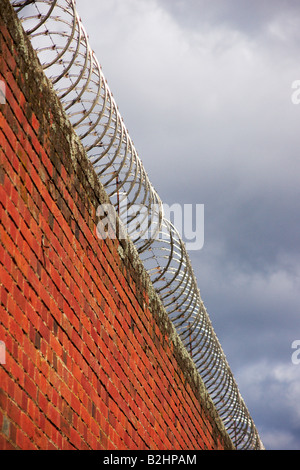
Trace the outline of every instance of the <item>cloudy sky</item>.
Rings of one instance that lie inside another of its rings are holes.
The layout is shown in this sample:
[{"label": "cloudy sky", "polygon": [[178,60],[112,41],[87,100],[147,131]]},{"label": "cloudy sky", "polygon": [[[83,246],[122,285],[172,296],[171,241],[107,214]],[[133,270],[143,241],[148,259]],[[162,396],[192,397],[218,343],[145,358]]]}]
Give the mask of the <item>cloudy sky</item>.
[{"label": "cloudy sky", "polygon": [[300,252],[299,247],[300,183],[299,127],[300,123],[300,106],[292,101],[293,83],[300,78],[300,4],[297,0],[131,0],[77,0],[77,8],[130,135],[152,182],[164,203],[205,204],[205,242],[202,250],[189,252],[204,302],[242,394],[267,449],[300,449],[300,366],[292,362],[292,342],[300,339]]}]

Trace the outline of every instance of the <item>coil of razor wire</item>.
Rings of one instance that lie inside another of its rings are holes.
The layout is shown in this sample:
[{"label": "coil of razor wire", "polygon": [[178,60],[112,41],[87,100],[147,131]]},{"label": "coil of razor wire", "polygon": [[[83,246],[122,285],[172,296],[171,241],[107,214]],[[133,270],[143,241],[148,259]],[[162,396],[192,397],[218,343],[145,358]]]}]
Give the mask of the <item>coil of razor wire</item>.
[{"label": "coil of razor wire", "polygon": [[[11,0],[12,5],[22,22],[47,76],[50,80],[101,182],[122,220],[122,202],[126,201],[126,228],[134,243],[156,290],[185,347],[190,354],[234,445],[238,449],[263,449],[258,432],[243,400],[202,301],[190,260],[183,242],[176,228],[164,216],[162,202],[152,185],[130,137],[97,59],[89,44],[88,37],[77,12],[74,0]],[[148,209],[141,214],[140,206]],[[137,231],[137,225],[144,228]]]}]

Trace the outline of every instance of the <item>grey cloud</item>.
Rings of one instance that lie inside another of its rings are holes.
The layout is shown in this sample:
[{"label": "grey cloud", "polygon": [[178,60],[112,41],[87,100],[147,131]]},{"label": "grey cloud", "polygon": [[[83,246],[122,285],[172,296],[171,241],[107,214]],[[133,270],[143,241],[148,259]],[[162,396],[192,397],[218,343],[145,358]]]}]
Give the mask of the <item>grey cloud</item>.
[{"label": "grey cloud", "polygon": [[253,409],[261,434],[268,449],[299,449],[300,435],[300,430],[299,421],[300,413],[298,395],[299,397],[299,380],[300,368],[288,362],[277,362],[270,360],[257,362],[241,370],[237,373],[239,381],[247,391],[247,399],[249,408]]},{"label": "grey cloud", "polygon": [[300,11],[300,6],[298,0],[288,0],[283,2],[280,0],[255,0],[250,2],[249,0],[217,0],[210,2],[203,0],[189,0],[188,2],[181,0],[159,0],[158,3],[167,9],[168,12],[174,16],[178,22],[188,28],[197,29],[206,24],[215,27],[222,25],[231,28],[236,29],[250,35],[260,34],[271,21],[280,15],[285,16],[288,14],[295,15],[299,15]]}]

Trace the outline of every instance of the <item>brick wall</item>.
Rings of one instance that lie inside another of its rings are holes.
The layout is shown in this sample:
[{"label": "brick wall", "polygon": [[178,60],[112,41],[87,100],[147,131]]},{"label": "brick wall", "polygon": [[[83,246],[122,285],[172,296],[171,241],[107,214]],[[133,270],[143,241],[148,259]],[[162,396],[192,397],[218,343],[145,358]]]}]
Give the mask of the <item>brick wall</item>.
[{"label": "brick wall", "polygon": [[6,87],[6,102],[0,105],[0,335],[3,363],[0,367],[0,449],[231,449],[231,444],[200,379],[166,315],[130,242],[109,239],[100,241],[96,235],[96,210],[99,204],[107,201],[107,197],[96,177],[56,97],[48,83],[8,1],[1,0],[0,21],[0,79]]}]

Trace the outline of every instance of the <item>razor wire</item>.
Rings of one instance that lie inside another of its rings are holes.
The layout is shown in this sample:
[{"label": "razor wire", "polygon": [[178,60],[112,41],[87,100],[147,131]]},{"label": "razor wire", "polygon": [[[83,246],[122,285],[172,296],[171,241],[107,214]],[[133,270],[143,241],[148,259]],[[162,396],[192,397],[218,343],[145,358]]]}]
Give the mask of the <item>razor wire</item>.
[{"label": "razor wire", "polygon": [[[181,340],[190,354],[225,427],[236,449],[264,449],[258,432],[241,395],[202,300],[187,250],[176,228],[164,215],[162,202],[150,181],[127,130],[99,63],[89,44],[88,36],[77,12],[75,0],[10,0],[36,52],[46,75],[52,83],[70,121],[85,148],[87,155],[128,233],[134,243],[155,288]],[[127,218],[122,218],[122,210],[125,206]],[[147,211],[140,211],[139,207],[145,207]]]}]

